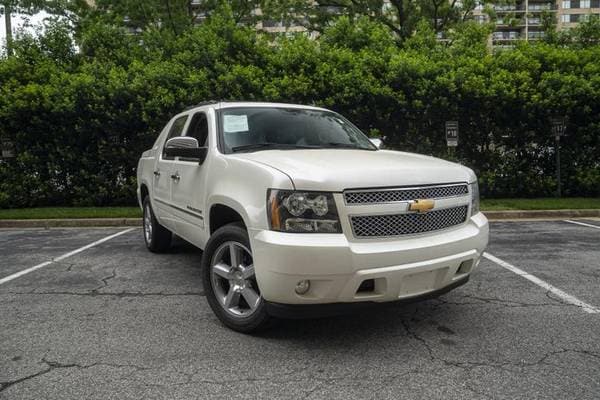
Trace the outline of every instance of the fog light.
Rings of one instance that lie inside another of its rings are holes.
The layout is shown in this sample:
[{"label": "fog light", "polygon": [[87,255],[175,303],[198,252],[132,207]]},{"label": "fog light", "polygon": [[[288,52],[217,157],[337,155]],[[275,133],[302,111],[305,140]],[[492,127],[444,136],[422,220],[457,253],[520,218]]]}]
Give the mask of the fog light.
[{"label": "fog light", "polygon": [[308,280],[302,280],[297,283],[295,288],[295,292],[300,295],[307,293],[310,288],[310,281]]}]

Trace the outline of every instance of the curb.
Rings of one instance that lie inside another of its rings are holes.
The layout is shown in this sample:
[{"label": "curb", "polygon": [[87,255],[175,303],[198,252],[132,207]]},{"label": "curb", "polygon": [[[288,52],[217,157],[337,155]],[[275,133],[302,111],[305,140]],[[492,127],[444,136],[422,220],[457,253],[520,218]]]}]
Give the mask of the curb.
[{"label": "curb", "polygon": [[15,220],[17,219],[0,220],[0,228],[44,228],[81,227],[111,227],[134,226],[142,226],[142,218],[87,218],[85,219],[29,219]]},{"label": "curb", "polygon": [[[142,218],[87,218],[85,219],[24,219],[18,220],[14,219],[0,220],[0,228],[44,228],[83,227],[118,227],[127,226],[138,227],[142,225]],[[517,210],[495,211],[485,211],[484,213],[489,220],[494,221],[509,220],[532,219],[544,220],[553,219],[580,218],[600,218],[600,209],[582,209],[578,210]]]},{"label": "curb", "polygon": [[591,218],[600,217],[600,209],[577,209],[575,210],[516,210],[494,211],[483,211],[484,215],[490,220],[502,220],[535,219],[554,219],[577,218]]}]

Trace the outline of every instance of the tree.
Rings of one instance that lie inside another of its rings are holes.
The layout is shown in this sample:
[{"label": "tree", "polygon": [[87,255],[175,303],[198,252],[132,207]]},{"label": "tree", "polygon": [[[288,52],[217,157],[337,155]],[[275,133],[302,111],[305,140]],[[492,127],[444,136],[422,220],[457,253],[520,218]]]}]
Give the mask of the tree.
[{"label": "tree", "polygon": [[322,32],[331,22],[341,15],[353,18],[365,16],[388,27],[395,35],[398,40],[402,42],[411,36],[415,31],[419,21],[425,19],[436,33],[445,31],[452,26],[467,19],[470,14],[480,2],[475,0],[374,0],[266,0],[261,3],[261,7],[265,10],[265,14],[285,21],[303,25],[309,29]]},{"label": "tree", "polygon": [[32,15],[41,11],[44,11],[52,15],[64,17],[70,20],[74,19],[74,13],[88,7],[88,3],[84,0],[0,0],[0,5],[2,5],[5,19],[5,30],[7,54],[11,56],[12,50],[12,45],[13,39],[11,21],[11,15],[18,14]]}]

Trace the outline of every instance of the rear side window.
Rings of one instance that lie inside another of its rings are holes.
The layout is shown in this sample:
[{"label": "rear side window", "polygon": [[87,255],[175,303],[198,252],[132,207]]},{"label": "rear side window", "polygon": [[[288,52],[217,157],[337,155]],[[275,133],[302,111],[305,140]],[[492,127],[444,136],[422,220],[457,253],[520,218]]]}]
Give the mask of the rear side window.
[{"label": "rear side window", "polygon": [[[184,127],[188,117],[187,115],[178,118],[174,121],[165,140],[165,143],[171,138],[179,136],[182,136]],[[165,148],[163,145],[163,152],[162,159],[173,160],[173,157],[167,157],[165,153]]]}]

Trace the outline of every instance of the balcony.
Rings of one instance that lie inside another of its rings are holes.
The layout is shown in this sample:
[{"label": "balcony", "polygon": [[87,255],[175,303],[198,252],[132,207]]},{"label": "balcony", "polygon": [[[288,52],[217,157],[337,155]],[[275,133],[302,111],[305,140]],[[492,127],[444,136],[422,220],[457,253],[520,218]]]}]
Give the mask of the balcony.
[{"label": "balcony", "polygon": [[[522,13],[526,11],[524,4],[519,4],[517,5],[496,5],[492,8],[499,14],[508,13]],[[558,8],[556,4],[548,3],[530,3],[527,11],[532,12],[552,11],[556,11]]]}]

